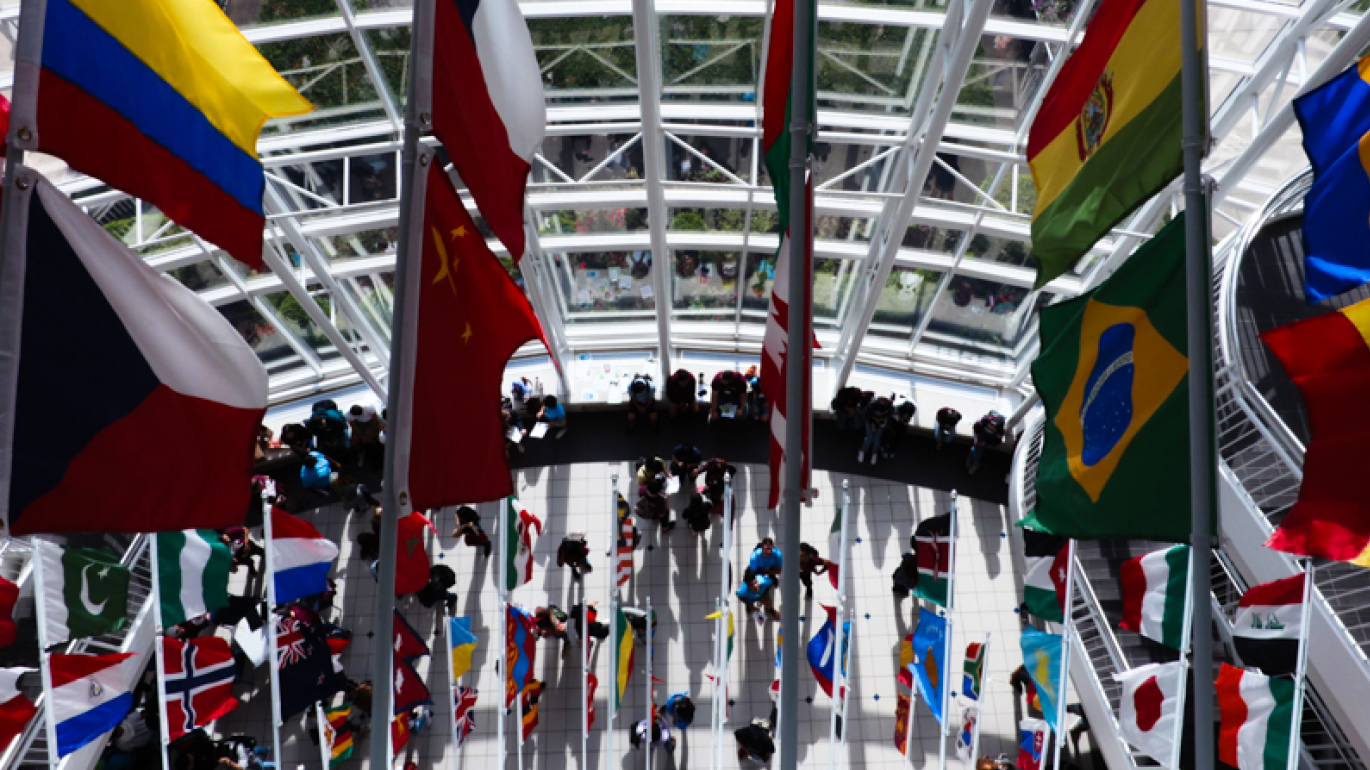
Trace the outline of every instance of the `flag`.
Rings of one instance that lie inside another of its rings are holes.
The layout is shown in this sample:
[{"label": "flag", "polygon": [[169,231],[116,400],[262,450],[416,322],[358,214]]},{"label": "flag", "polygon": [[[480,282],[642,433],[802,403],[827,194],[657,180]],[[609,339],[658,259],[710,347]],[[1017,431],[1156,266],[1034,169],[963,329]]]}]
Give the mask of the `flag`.
[{"label": "flag", "polygon": [[[796,58],[804,56],[812,67],[813,51],[794,51],[792,35],[776,35],[769,45],[763,84],[763,149],[765,165],[773,185],[781,235],[776,257],[762,350],[760,380],[763,391],[770,401],[769,508],[778,508],[786,461],[785,437],[787,418],[798,419],[802,424],[801,490],[810,488],[811,464],[811,376],[812,346],[806,346],[798,365],[804,370],[801,412],[797,415],[787,415],[788,334],[791,319],[807,324],[812,317],[812,204],[813,196],[812,179],[806,175],[805,207],[808,231],[801,234],[799,250],[806,278],[793,293],[789,278],[789,263],[795,234],[791,233],[790,117],[800,109],[812,121],[816,111],[812,95],[808,104],[794,104],[790,88]],[[772,29],[792,30],[795,23],[794,0],[777,0],[773,10]],[[814,28],[813,16],[799,22]],[[798,313],[791,313],[791,306],[798,302]]]},{"label": "flag", "polygon": [[196,728],[203,727],[237,708],[239,703],[232,691],[235,674],[235,665],[228,641],[218,637],[209,636],[181,641],[166,637],[159,637],[164,687],[162,699],[167,712],[168,740],[173,741]]},{"label": "flag", "polygon": [[534,534],[540,535],[542,531],[542,523],[540,519],[526,510],[515,497],[509,496],[506,503],[506,517],[502,535],[506,538],[507,568],[506,588],[511,591],[531,580],[534,567],[533,549],[535,540]]},{"label": "flag", "polygon": [[539,706],[542,684],[539,680],[533,679],[522,692],[522,738],[526,741],[538,724]]},{"label": "flag", "polygon": [[[32,169],[19,169],[13,204],[26,210],[8,249],[16,302],[0,330],[0,357],[17,362],[6,423],[12,431],[10,458],[0,469],[8,534],[175,531],[191,527],[225,528],[241,523],[250,504],[253,448],[267,403],[268,378],[257,355],[220,313],[183,286],[158,273]],[[131,161],[135,156],[114,136],[99,138],[99,154]],[[56,108],[79,124],[82,114],[74,101]],[[87,3],[133,18],[124,4]],[[133,164],[140,174],[151,171],[140,161]],[[53,415],[60,415],[61,429],[54,429]]]},{"label": "flag", "polygon": [[54,726],[58,756],[65,757],[114,729],[127,715],[132,708],[131,684],[143,671],[143,658],[133,653],[98,655],[53,653],[49,658],[50,684],[51,690],[48,696],[49,718]]},{"label": "flag", "polygon": [[477,638],[471,630],[471,617],[454,617],[449,619],[449,631],[451,643],[451,677],[454,682],[464,674],[471,669],[474,652],[478,642]]},{"label": "flag", "polygon": [[313,525],[273,506],[271,513],[272,535],[267,544],[275,585],[275,603],[281,605],[324,592],[328,589],[327,579],[333,562],[339,555],[338,545],[320,535]]},{"label": "flag", "polygon": [[[17,628],[13,617],[14,609],[19,597],[19,589],[18,585],[7,579],[0,577],[0,648],[9,647],[17,638]],[[0,755],[4,748],[0,747]]]},{"label": "flag", "polygon": [[546,108],[543,93],[541,71],[524,18],[515,0],[482,0],[478,3],[440,0],[436,4],[432,75],[432,130],[449,153],[483,217],[517,263],[525,252],[524,215],[524,192],[534,153],[540,148],[546,128]]},{"label": "flag", "polygon": [[404,751],[411,734],[409,712],[404,712],[394,718],[391,725],[391,745],[393,756],[398,756]]},{"label": "flag", "polygon": [[617,586],[622,586],[627,584],[631,577],[633,569],[634,535],[634,525],[629,505],[623,495],[616,493],[617,501],[617,511],[618,533],[616,543],[616,562]]},{"label": "flag", "polygon": [[269,629],[264,623],[254,630],[247,618],[243,618],[235,625],[232,635],[232,642],[255,667],[261,665],[266,661],[269,644]]},{"label": "flag", "polygon": [[32,139],[21,130],[15,146],[55,155],[72,167],[159,208],[168,218],[223,248],[230,256],[262,271],[264,171],[255,151],[259,133],[267,118],[305,114],[314,108],[267,63],[217,6],[195,0],[138,0],[113,5],[95,0],[55,0],[46,5],[35,114],[24,114],[21,102],[11,119],[17,126],[34,128]]},{"label": "flag", "polygon": [[1040,719],[1029,718],[1020,720],[1019,727],[1020,739],[1019,750],[1015,766],[1018,770],[1042,770],[1042,760],[1046,744],[1051,731],[1047,723]]},{"label": "flag", "polygon": [[948,636],[946,618],[920,607],[918,624],[912,635],[911,645],[914,656],[913,666],[914,680],[920,696],[928,706],[938,723],[942,724],[945,713],[942,678],[948,674],[946,663],[949,657],[950,640]]},{"label": "flag", "polygon": [[1285,770],[1288,766],[1296,682],[1286,679],[1268,677],[1259,673],[1242,669],[1223,663],[1216,681],[1216,701],[1222,720],[1218,737],[1219,761],[1240,770]]},{"label": "flag", "polygon": [[213,530],[200,529],[166,533],[156,535],[157,566],[159,581],[161,622],[164,627],[174,626],[228,605],[227,585],[233,557],[228,547]]},{"label": "flag", "polygon": [[963,676],[962,694],[972,700],[978,700],[982,689],[983,674],[985,662],[986,645],[978,642],[971,642],[966,649]]},{"label": "flag", "polygon": [[967,763],[972,763],[974,758],[972,754],[974,739],[974,733],[977,716],[977,711],[973,706],[964,710],[961,730],[958,732],[955,747],[958,758]]},{"label": "flag", "polygon": [[[405,326],[405,342],[398,354],[396,386],[407,396],[390,429],[390,444],[396,452],[395,474],[415,511],[499,499],[514,493],[505,452],[499,405],[484,396],[499,391],[507,361],[524,342],[546,339],[529,302],[488,247],[439,163],[433,162],[426,176],[416,174],[414,194],[425,202],[420,255],[408,260],[408,286],[414,287],[403,308],[396,309],[396,320]],[[453,159],[467,152],[487,152],[486,148],[445,143]],[[445,107],[435,98],[435,127]],[[464,174],[464,181],[476,189],[479,180]],[[495,212],[480,208],[488,223]],[[507,0],[483,0],[482,7]],[[446,46],[437,43],[438,59]],[[439,9],[455,0],[440,0]]]},{"label": "flag", "polygon": [[456,747],[460,749],[466,739],[476,727],[474,707],[477,701],[477,690],[463,686],[457,686],[454,690],[454,716],[456,740]]},{"label": "flag", "polygon": [[846,557],[846,551],[845,544],[842,539],[842,521],[844,513],[841,501],[836,507],[834,518],[829,530],[829,553],[833,558],[827,562],[827,574],[832,587],[836,590],[841,591],[840,572],[844,567],[841,563]]},{"label": "flag", "polygon": [[535,665],[537,637],[533,618],[523,609],[511,604],[506,608],[506,660],[508,668],[508,675],[506,680],[505,707],[510,707],[517,696],[533,678]]},{"label": "flag", "polygon": [[354,737],[349,724],[349,719],[352,708],[352,702],[347,702],[335,708],[325,709],[324,714],[325,737],[323,744],[329,748],[328,768],[332,768],[351,757],[354,749]]},{"label": "flag", "polygon": [[117,558],[102,550],[83,548],[64,548],[46,540],[34,540],[32,544],[38,564],[37,601],[42,601],[44,610],[40,633],[42,647],[47,648],[73,639],[96,636],[117,630],[126,623],[129,579],[129,571]]},{"label": "flag", "polygon": [[431,525],[423,514],[412,513],[398,519],[396,564],[395,569],[395,597],[422,590],[428,585],[431,563],[424,540],[424,529]]},{"label": "flag", "polygon": [[1045,437],[1036,478],[1037,500],[1034,511],[1022,522],[1032,529],[1080,539],[1121,537],[1185,543],[1191,536],[1189,477],[1185,285],[1183,214],[1150,239],[1109,278],[1087,294],[1043,308],[1040,315],[1041,352],[1030,369],[1046,410]]},{"label": "flag", "polygon": [[894,742],[897,749],[901,754],[905,753],[910,721],[912,716],[911,701],[910,696],[900,691],[897,696],[895,719],[895,727]]},{"label": "flag", "polygon": [[[836,639],[836,608],[824,606],[826,614],[825,622],[807,645],[806,652],[809,664],[820,687],[829,697],[833,697],[833,680],[835,672],[834,666]],[[850,622],[844,622],[843,627],[842,673],[845,680],[846,675]]]},{"label": "flag", "polygon": [[332,655],[323,631],[318,627],[290,617],[277,617],[277,662],[279,673],[281,718],[286,719],[303,711],[316,702],[323,701],[344,688],[347,679],[334,667]]},{"label": "flag", "polygon": [[1114,675],[1115,680],[1121,683],[1123,689],[1120,696],[1119,727],[1124,738],[1135,747],[1159,762],[1165,763],[1171,761],[1179,711],[1179,698],[1183,684],[1180,680],[1181,662],[1140,666]]},{"label": "flag", "polygon": [[431,655],[429,646],[396,608],[394,612],[394,621],[392,625],[394,636],[393,643],[394,659],[410,662],[418,657]]},{"label": "flag", "polygon": [[1031,227],[1033,249],[1040,261],[1034,289],[1069,270],[1108,231],[1141,204],[1165,187],[1184,168],[1182,155],[1180,10],[1178,0],[1102,0],[1088,24],[1082,44],[1070,55],[1047,92],[1030,130],[1026,154],[1038,194]]},{"label": "flag", "polygon": [[1025,560],[1024,591],[1024,604],[1027,612],[1043,620],[1064,623],[1065,587],[1069,556],[1068,539],[1026,528],[1023,532]]},{"label": "flag", "polygon": [[1297,500],[1266,543],[1267,548],[1370,567],[1370,502],[1350,480],[1363,473],[1361,426],[1347,415],[1358,413],[1370,383],[1370,299],[1335,311],[1267,331],[1260,337],[1280,361],[1302,395],[1310,424],[1310,438],[1304,454],[1303,477]]},{"label": "flag", "polygon": [[586,701],[587,727],[593,727],[595,722],[596,712],[594,701],[595,694],[598,686],[598,679],[595,673],[588,673],[586,677],[587,690]]},{"label": "flag", "polygon": [[36,706],[18,689],[18,678],[27,673],[37,673],[37,669],[17,668],[0,669],[0,754],[4,753],[16,737],[23,733],[37,711]]},{"label": "flag", "polygon": [[1360,148],[1370,130],[1370,56],[1293,101],[1293,109],[1301,127],[1303,147],[1313,168],[1313,182],[1304,199],[1303,227],[1305,296],[1310,304],[1341,294],[1370,281],[1370,261],[1363,246],[1370,238],[1370,182]]},{"label": "flag", "polygon": [[1232,635],[1237,654],[1245,665],[1259,668],[1267,675],[1290,674],[1296,671],[1300,635],[1303,621],[1306,573],[1251,587],[1240,599],[1232,624]]},{"label": "flag", "polygon": [[1183,650],[1182,630],[1187,610],[1186,600],[1190,546],[1175,546],[1131,559],[1123,564],[1120,573],[1123,598],[1123,616],[1120,626],[1177,650]]},{"label": "flag", "polygon": [[915,531],[916,554],[918,569],[918,583],[913,594],[942,606],[947,606],[951,557],[954,544],[951,540],[951,512],[921,521]]},{"label": "flag", "polygon": [[1063,636],[1043,632],[1031,627],[1026,627],[1021,634],[1020,643],[1024,658],[1024,667],[1037,692],[1041,711],[1049,726],[1056,731],[1058,693],[1061,677],[1062,649]]},{"label": "flag", "polygon": [[616,608],[616,636],[612,653],[612,666],[615,676],[614,711],[618,709],[626,690],[634,666],[634,632],[620,606]]},{"label": "flag", "polygon": [[397,657],[393,660],[393,674],[392,678],[394,714],[407,712],[418,706],[432,704],[431,694],[421,679],[408,662]]}]

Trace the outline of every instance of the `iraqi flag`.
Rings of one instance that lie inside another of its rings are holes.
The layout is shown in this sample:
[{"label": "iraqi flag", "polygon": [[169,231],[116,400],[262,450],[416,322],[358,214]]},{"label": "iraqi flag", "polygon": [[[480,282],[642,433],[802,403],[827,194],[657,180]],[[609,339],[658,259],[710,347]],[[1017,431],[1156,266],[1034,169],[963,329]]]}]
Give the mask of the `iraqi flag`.
[{"label": "iraqi flag", "polygon": [[524,192],[534,153],[540,148],[546,128],[546,109],[540,68],[526,23],[516,0],[437,0],[436,7],[432,71],[432,130],[443,144],[489,226],[517,263],[525,251]]},{"label": "iraqi flag", "polygon": [[1285,770],[1288,766],[1293,717],[1294,681],[1268,677],[1259,673],[1223,664],[1216,682],[1217,703],[1221,716],[1221,725],[1218,738],[1219,760],[1240,770]]},{"label": "iraqi flag", "polygon": [[[806,649],[807,658],[816,679],[821,689],[831,698],[833,694],[833,679],[835,674],[836,622],[836,608],[823,605],[826,615],[826,620],[814,637],[809,642]],[[843,661],[842,672],[845,678],[846,670],[846,653],[848,648],[850,623],[844,623],[843,636]]]},{"label": "iraqi flag", "polygon": [[1024,602],[1027,612],[1043,620],[1061,623],[1064,619],[1063,613],[1066,577],[1069,555],[1069,539],[1024,528],[1023,532],[1025,560],[1024,591]]},{"label": "iraqi flag", "polygon": [[[405,330],[394,370],[396,386],[407,395],[389,428],[389,449],[394,451],[400,496],[412,510],[429,510],[451,505],[498,500],[513,493],[499,406],[488,394],[499,392],[506,363],[524,343],[538,341],[547,347],[543,331],[526,297],[487,245],[448,178],[433,161],[427,175],[416,174],[412,182],[414,200],[424,200],[423,219],[412,234],[419,252],[407,261],[407,293],[404,306],[395,313]],[[440,7],[454,0],[439,0]],[[482,214],[490,214],[482,202]]]},{"label": "iraqi flag", "polygon": [[1291,674],[1296,670],[1300,634],[1303,621],[1306,573],[1251,587],[1241,598],[1233,620],[1233,638],[1237,653],[1244,665],[1260,668],[1265,674]]},{"label": "iraqi flag", "polygon": [[267,545],[275,584],[275,604],[281,605],[327,591],[327,577],[339,552],[337,544],[325,538],[309,523],[299,518],[273,507],[271,513],[272,534]]},{"label": "iraqi flag", "polygon": [[13,362],[0,377],[0,436],[12,436],[0,452],[0,509],[12,535],[67,532],[156,532],[199,527],[224,528],[241,523],[250,504],[254,440],[268,401],[268,377],[256,355],[220,313],[174,280],[159,274],[30,168],[18,170],[20,182],[6,206],[19,206],[16,232],[10,234],[5,278],[0,300],[0,359]]},{"label": "iraqi flag", "polygon": [[50,659],[50,718],[55,736],[58,756],[64,757],[80,749],[116,727],[132,709],[131,685],[143,671],[144,658],[134,653],[117,653],[106,655],[69,654],[51,654]]},{"label": "iraqi flag", "polygon": [[1124,687],[1120,698],[1119,725],[1124,738],[1135,747],[1159,762],[1165,763],[1171,760],[1179,717],[1179,695],[1184,683],[1180,681],[1181,663],[1174,662],[1141,666],[1113,676]]},{"label": "iraqi flag", "polygon": [[1123,563],[1120,574],[1123,596],[1123,618],[1119,626],[1177,650],[1181,649],[1183,624],[1186,612],[1185,600],[1188,577],[1189,546],[1180,545],[1146,554]]},{"label": "iraqi flag", "polygon": [[232,692],[235,664],[228,640],[211,636],[182,641],[159,636],[164,688],[162,701],[165,705],[169,740],[173,741],[199,727],[203,727],[237,708],[239,702]]},{"label": "iraqi flag", "polygon": [[526,510],[515,497],[510,496],[506,502],[506,513],[502,536],[506,539],[505,549],[507,561],[506,570],[506,589],[511,591],[531,581],[534,566],[533,548],[536,535],[541,535],[542,524],[540,519]]}]

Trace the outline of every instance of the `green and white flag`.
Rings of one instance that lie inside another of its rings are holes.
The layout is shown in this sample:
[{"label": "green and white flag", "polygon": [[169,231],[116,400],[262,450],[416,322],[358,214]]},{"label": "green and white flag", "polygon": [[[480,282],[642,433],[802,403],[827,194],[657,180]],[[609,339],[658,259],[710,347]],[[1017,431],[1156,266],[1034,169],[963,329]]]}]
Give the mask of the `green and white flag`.
[{"label": "green and white flag", "polygon": [[1123,597],[1123,618],[1119,626],[1183,652],[1182,630],[1186,611],[1185,602],[1188,580],[1189,546],[1175,546],[1170,548],[1152,552],[1125,562],[1120,573]]},{"label": "green and white flag", "polygon": [[84,548],[64,548],[44,540],[34,540],[37,600],[40,604],[40,643],[45,648],[74,639],[101,635],[119,629],[126,622],[129,579],[129,570],[108,552]]},{"label": "green and white flag", "polygon": [[164,627],[174,626],[228,605],[227,587],[232,560],[231,551],[210,528],[160,533],[155,536],[160,597],[161,622]]}]

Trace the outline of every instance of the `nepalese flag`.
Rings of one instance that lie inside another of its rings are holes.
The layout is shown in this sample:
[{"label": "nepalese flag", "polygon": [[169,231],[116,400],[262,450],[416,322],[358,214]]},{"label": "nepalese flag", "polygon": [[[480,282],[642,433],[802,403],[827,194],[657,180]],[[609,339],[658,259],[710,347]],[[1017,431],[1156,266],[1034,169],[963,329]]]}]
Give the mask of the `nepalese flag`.
[{"label": "nepalese flag", "polygon": [[55,733],[58,757],[64,757],[80,749],[116,727],[132,709],[131,687],[145,667],[145,658],[132,652],[105,655],[69,654],[53,654],[49,656],[50,690],[48,700],[51,710],[49,715]]},{"label": "nepalese flag", "polygon": [[237,708],[240,703],[232,693],[235,665],[228,641],[218,637],[210,636],[183,641],[159,636],[164,688],[162,700],[167,711],[168,739],[173,741],[196,728],[203,727]]},{"label": "nepalese flag", "polygon": [[978,700],[982,689],[982,683],[987,643],[971,642],[966,649],[963,676],[962,694],[972,700]]},{"label": "nepalese flag", "polygon": [[304,520],[273,507],[271,513],[272,534],[267,543],[269,561],[273,574],[275,591],[274,600],[279,605],[324,592],[328,589],[328,575],[339,553],[338,545],[320,535],[313,525]]},{"label": "nepalese flag", "polygon": [[55,0],[47,4],[42,30],[40,70],[34,73],[32,62],[22,65],[37,94],[36,105],[17,102],[11,122],[17,129],[9,145],[56,155],[76,169],[157,207],[170,219],[223,248],[236,259],[262,271],[265,175],[256,150],[258,136],[267,118],[305,114],[314,107],[286,82],[216,6],[194,0],[129,0],[114,4],[93,0]]},{"label": "nepalese flag", "polygon": [[1159,762],[1166,763],[1171,760],[1180,712],[1179,702],[1184,684],[1181,679],[1184,670],[1180,662],[1159,664],[1147,664],[1113,676],[1122,686],[1118,722],[1123,737],[1135,747]]},{"label": "nepalese flag", "polygon": [[[0,324],[0,357],[17,363],[0,435],[12,436],[0,449],[8,459],[0,465],[0,508],[11,535],[69,532],[157,532],[199,527],[224,528],[241,523],[250,504],[253,446],[267,404],[268,376],[254,352],[219,312],[175,281],[155,271],[34,170],[18,168],[19,183],[6,205],[19,207],[18,232],[11,234],[8,274],[0,306],[12,309]],[[110,150],[113,136],[100,139],[101,154],[132,158]],[[74,102],[61,108],[62,115],[79,116]],[[54,431],[50,415],[61,415],[62,429]]]},{"label": "nepalese flag", "polygon": [[473,732],[476,726],[474,707],[477,701],[477,693],[475,689],[464,686],[457,686],[454,690],[454,716],[456,743],[456,747],[460,748],[464,743],[465,739]]},{"label": "nepalese flag", "polygon": [[506,680],[505,708],[512,706],[516,698],[533,679],[535,666],[537,638],[534,621],[531,615],[521,608],[511,604],[506,607],[506,658],[508,669]]},{"label": "nepalese flag", "polygon": [[1293,674],[1296,669],[1304,611],[1308,611],[1304,601],[1306,590],[1306,573],[1249,588],[1241,599],[1233,619],[1232,630],[1234,644],[1238,655],[1244,664],[1260,668],[1266,675]]},{"label": "nepalese flag", "polygon": [[534,565],[533,548],[536,535],[541,535],[542,523],[540,519],[526,510],[515,497],[511,496],[506,501],[506,514],[504,526],[504,536],[506,540],[507,567],[506,589],[511,591],[531,581]]},{"label": "nepalese flag", "polygon": [[924,520],[916,528],[914,536],[918,569],[918,582],[913,594],[942,606],[947,606],[953,542],[951,538],[952,514],[947,513]]},{"label": "nepalese flag", "polygon": [[616,493],[617,500],[616,504],[617,510],[618,533],[616,541],[616,565],[617,585],[622,586],[627,584],[631,577],[633,569],[634,537],[635,529],[630,507],[623,495]]},{"label": "nepalese flag", "polygon": [[393,625],[394,634],[393,647],[395,659],[408,662],[418,657],[431,655],[430,648],[398,610],[394,610],[395,621]]},{"label": "nepalese flag", "polygon": [[547,124],[541,72],[527,26],[516,0],[438,0],[436,5],[432,73],[432,131],[444,145],[488,224],[517,263],[525,252],[524,193],[534,153],[540,148]]},{"label": "nepalese flag", "polygon": [[1030,718],[1021,720],[1019,726],[1020,738],[1019,751],[1015,765],[1018,770],[1042,770],[1042,760],[1047,740],[1050,733],[1050,727],[1041,719]]},{"label": "nepalese flag", "polygon": [[[826,620],[814,637],[809,642],[806,649],[807,658],[819,686],[829,697],[833,697],[833,680],[835,672],[836,622],[836,608],[825,606]],[[846,671],[847,653],[849,646],[850,622],[845,622],[843,631],[842,673],[845,679]]]},{"label": "nepalese flag", "polygon": [[404,712],[395,717],[391,725],[391,745],[393,756],[399,756],[404,750],[411,735],[410,722],[410,712]]},{"label": "nepalese flag", "polygon": [[397,658],[394,662],[392,681],[393,687],[394,712],[397,714],[408,711],[418,706],[432,704],[431,694],[420,677],[408,663]]},{"label": "nepalese flag", "polygon": [[1259,673],[1223,664],[1216,682],[1217,705],[1221,714],[1221,725],[1218,737],[1219,760],[1225,764],[1243,770],[1287,770],[1293,721],[1293,706],[1296,683],[1290,679],[1268,677]]},{"label": "nepalese flag", "polygon": [[1178,650],[1183,644],[1182,636],[1186,607],[1185,602],[1190,554],[1190,546],[1175,546],[1129,560],[1123,564],[1120,574],[1123,597],[1123,616],[1120,626]]}]

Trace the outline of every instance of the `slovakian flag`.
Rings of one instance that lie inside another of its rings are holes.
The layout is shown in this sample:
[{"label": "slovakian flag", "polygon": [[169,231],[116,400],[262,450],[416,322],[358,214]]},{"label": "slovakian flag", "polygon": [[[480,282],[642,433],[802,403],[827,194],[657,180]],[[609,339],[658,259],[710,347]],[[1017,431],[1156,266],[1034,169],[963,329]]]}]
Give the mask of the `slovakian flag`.
[{"label": "slovakian flag", "polygon": [[525,509],[515,497],[511,496],[506,500],[506,514],[501,535],[505,538],[506,568],[506,589],[511,591],[531,581],[534,567],[533,547],[536,535],[540,535],[542,530],[542,521]]},{"label": "slovakian flag", "polygon": [[327,591],[328,575],[339,552],[338,544],[321,536],[313,525],[273,506],[271,513],[272,534],[267,544],[275,585],[275,602],[280,605]]},{"label": "slovakian flag", "polygon": [[[811,394],[812,346],[806,346],[797,364],[804,370],[801,414],[787,415],[788,351],[790,322],[803,324],[808,333],[803,336],[812,337],[812,177],[806,177],[805,197],[807,233],[790,233],[791,177],[789,165],[791,152],[790,114],[800,109],[812,119],[817,112],[812,97],[806,105],[794,105],[790,87],[796,57],[804,56],[812,67],[813,50],[795,52],[792,34],[779,34],[770,42],[763,82],[763,147],[765,166],[772,180],[782,236],[776,257],[762,350],[760,379],[763,390],[770,402],[769,509],[778,507],[786,463],[796,460],[785,456],[786,423],[792,418],[803,424],[801,491],[811,486]],[[777,0],[773,11],[772,29],[791,30],[795,25],[793,0]],[[789,264],[796,237],[806,277],[799,287],[790,287]],[[815,20],[811,17],[802,21],[812,28]]]},{"label": "slovakian flag", "polygon": [[[808,644],[806,650],[808,661],[820,688],[831,698],[833,694],[833,678],[835,674],[836,622],[836,608],[823,605],[827,619]],[[846,654],[848,650],[850,623],[845,622],[843,632],[842,672],[845,680],[846,670]]]},{"label": "slovakian flag", "polygon": [[1024,586],[1024,602],[1026,611],[1040,619],[1060,623],[1064,621],[1065,587],[1069,556],[1068,538],[1023,528],[1025,563]]},{"label": "slovakian flag", "polygon": [[166,637],[159,637],[164,687],[162,700],[167,712],[168,739],[172,741],[197,728],[205,726],[238,707],[239,702],[231,689],[235,678],[235,663],[228,641],[218,637],[210,636],[182,641]]},{"label": "slovakian flag", "polygon": [[1237,654],[1245,665],[1259,668],[1267,675],[1292,674],[1296,670],[1303,616],[1308,609],[1304,603],[1306,592],[1306,573],[1251,587],[1240,599],[1232,624],[1232,635]]},{"label": "slovakian flag", "polygon": [[616,505],[617,511],[618,534],[616,540],[616,554],[615,561],[616,585],[621,587],[629,582],[633,570],[634,534],[635,530],[630,507],[623,495],[616,493],[617,499]]},{"label": "slovakian flag", "polygon": [[[422,223],[415,234],[420,254],[407,260],[407,286],[413,287],[396,316],[406,331],[396,366],[396,386],[407,396],[390,428],[390,448],[396,452],[395,477],[400,480],[401,500],[408,496],[411,510],[429,510],[451,505],[497,500],[514,492],[504,448],[504,436],[498,404],[486,396],[499,391],[507,360],[527,341],[546,342],[542,329],[526,297],[488,247],[449,179],[433,162],[427,175],[415,174],[413,200],[425,200]],[[473,146],[460,151],[489,152],[488,148]],[[455,0],[440,0],[440,7]]]},{"label": "slovakian flag", "polygon": [[951,538],[952,514],[947,513],[921,521],[915,530],[914,539],[919,576],[914,595],[942,606],[947,606],[951,558],[954,545]]},{"label": "slovakian flag", "polygon": [[1303,476],[1298,498],[1265,545],[1276,550],[1355,564],[1364,567],[1370,566],[1370,499],[1348,480],[1363,474],[1363,432],[1357,421],[1346,416],[1358,413],[1370,384],[1370,299],[1340,309],[1267,331],[1260,337],[1276,356],[1303,397],[1310,424],[1310,438],[1304,454]]},{"label": "slovakian flag", "polygon": [[105,655],[70,654],[51,654],[49,660],[50,678],[49,715],[55,735],[58,757],[65,757],[114,729],[128,714],[132,707],[131,685],[142,673],[145,660],[135,653],[117,653]]},{"label": "slovakian flag", "polygon": [[[216,5],[183,0],[131,0],[113,5],[95,0],[55,0],[46,4],[39,71],[28,61],[17,66],[35,79],[36,104],[15,103],[11,124],[16,130],[9,146],[56,155],[73,167],[154,206],[172,220],[216,244],[238,260],[262,271],[264,171],[256,152],[257,138],[267,118],[305,114],[314,107],[280,76]],[[157,475],[158,480],[172,479],[170,472]],[[162,461],[176,453],[157,453]],[[202,436],[214,435],[201,424]],[[170,441],[162,446],[191,446]]]},{"label": "slovakian flag", "polygon": [[1113,676],[1122,686],[1118,721],[1124,738],[1135,747],[1159,762],[1168,764],[1171,760],[1180,715],[1179,698],[1184,684],[1180,679],[1182,668],[1179,662],[1144,665]]},{"label": "slovakian flag", "polygon": [[[0,434],[13,437],[0,451],[0,502],[10,534],[77,532],[155,532],[200,527],[223,528],[241,523],[250,504],[253,445],[267,402],[267,375],[256,355],[224,317],[182,285],[156,272],[36,172],[20,167],[18,186],[4,205],[17,207],[18,232],[10,234],[6,283],[0,294],[0,306],[12,309],[0,319],[0,359],[11,362],[0,371]],[[111,156],[109,139],[103,138],[101,153]],[[61,429],[54,428],[53,415],[60,415]],[[78,115],[68,104],[63,114]]]},{"label": "slovakian flag", "polygon": [[535,623],[531,615],[521,608],[511,604],[506,607],[506,661],[508,661],[508,673],[506,677],[505,708],[512,706],[516,698],[533,679],[536,657],[536,647],[537,637]]},{"label": "slovakian flag", "polygon": [[1123,597],[1123,616],[1120,626],[1177,650],[1182,648],[1183,623],[1186,613],[1185,599],[1188,582],[1189,546],[1175,546],[1136,557],[1124,563],[1120,572]]},{"label": "slovakian flag", "polygon": [[1219,761],[1239,770],[1285,770],[1288,766],[1293,723],[1293,706],[1296,683],[1288,679],[1267,677],[1258,672],[1249,671],[1223,663],[1216,681],[1216,701],[1222,719],[1218,739]]}]

